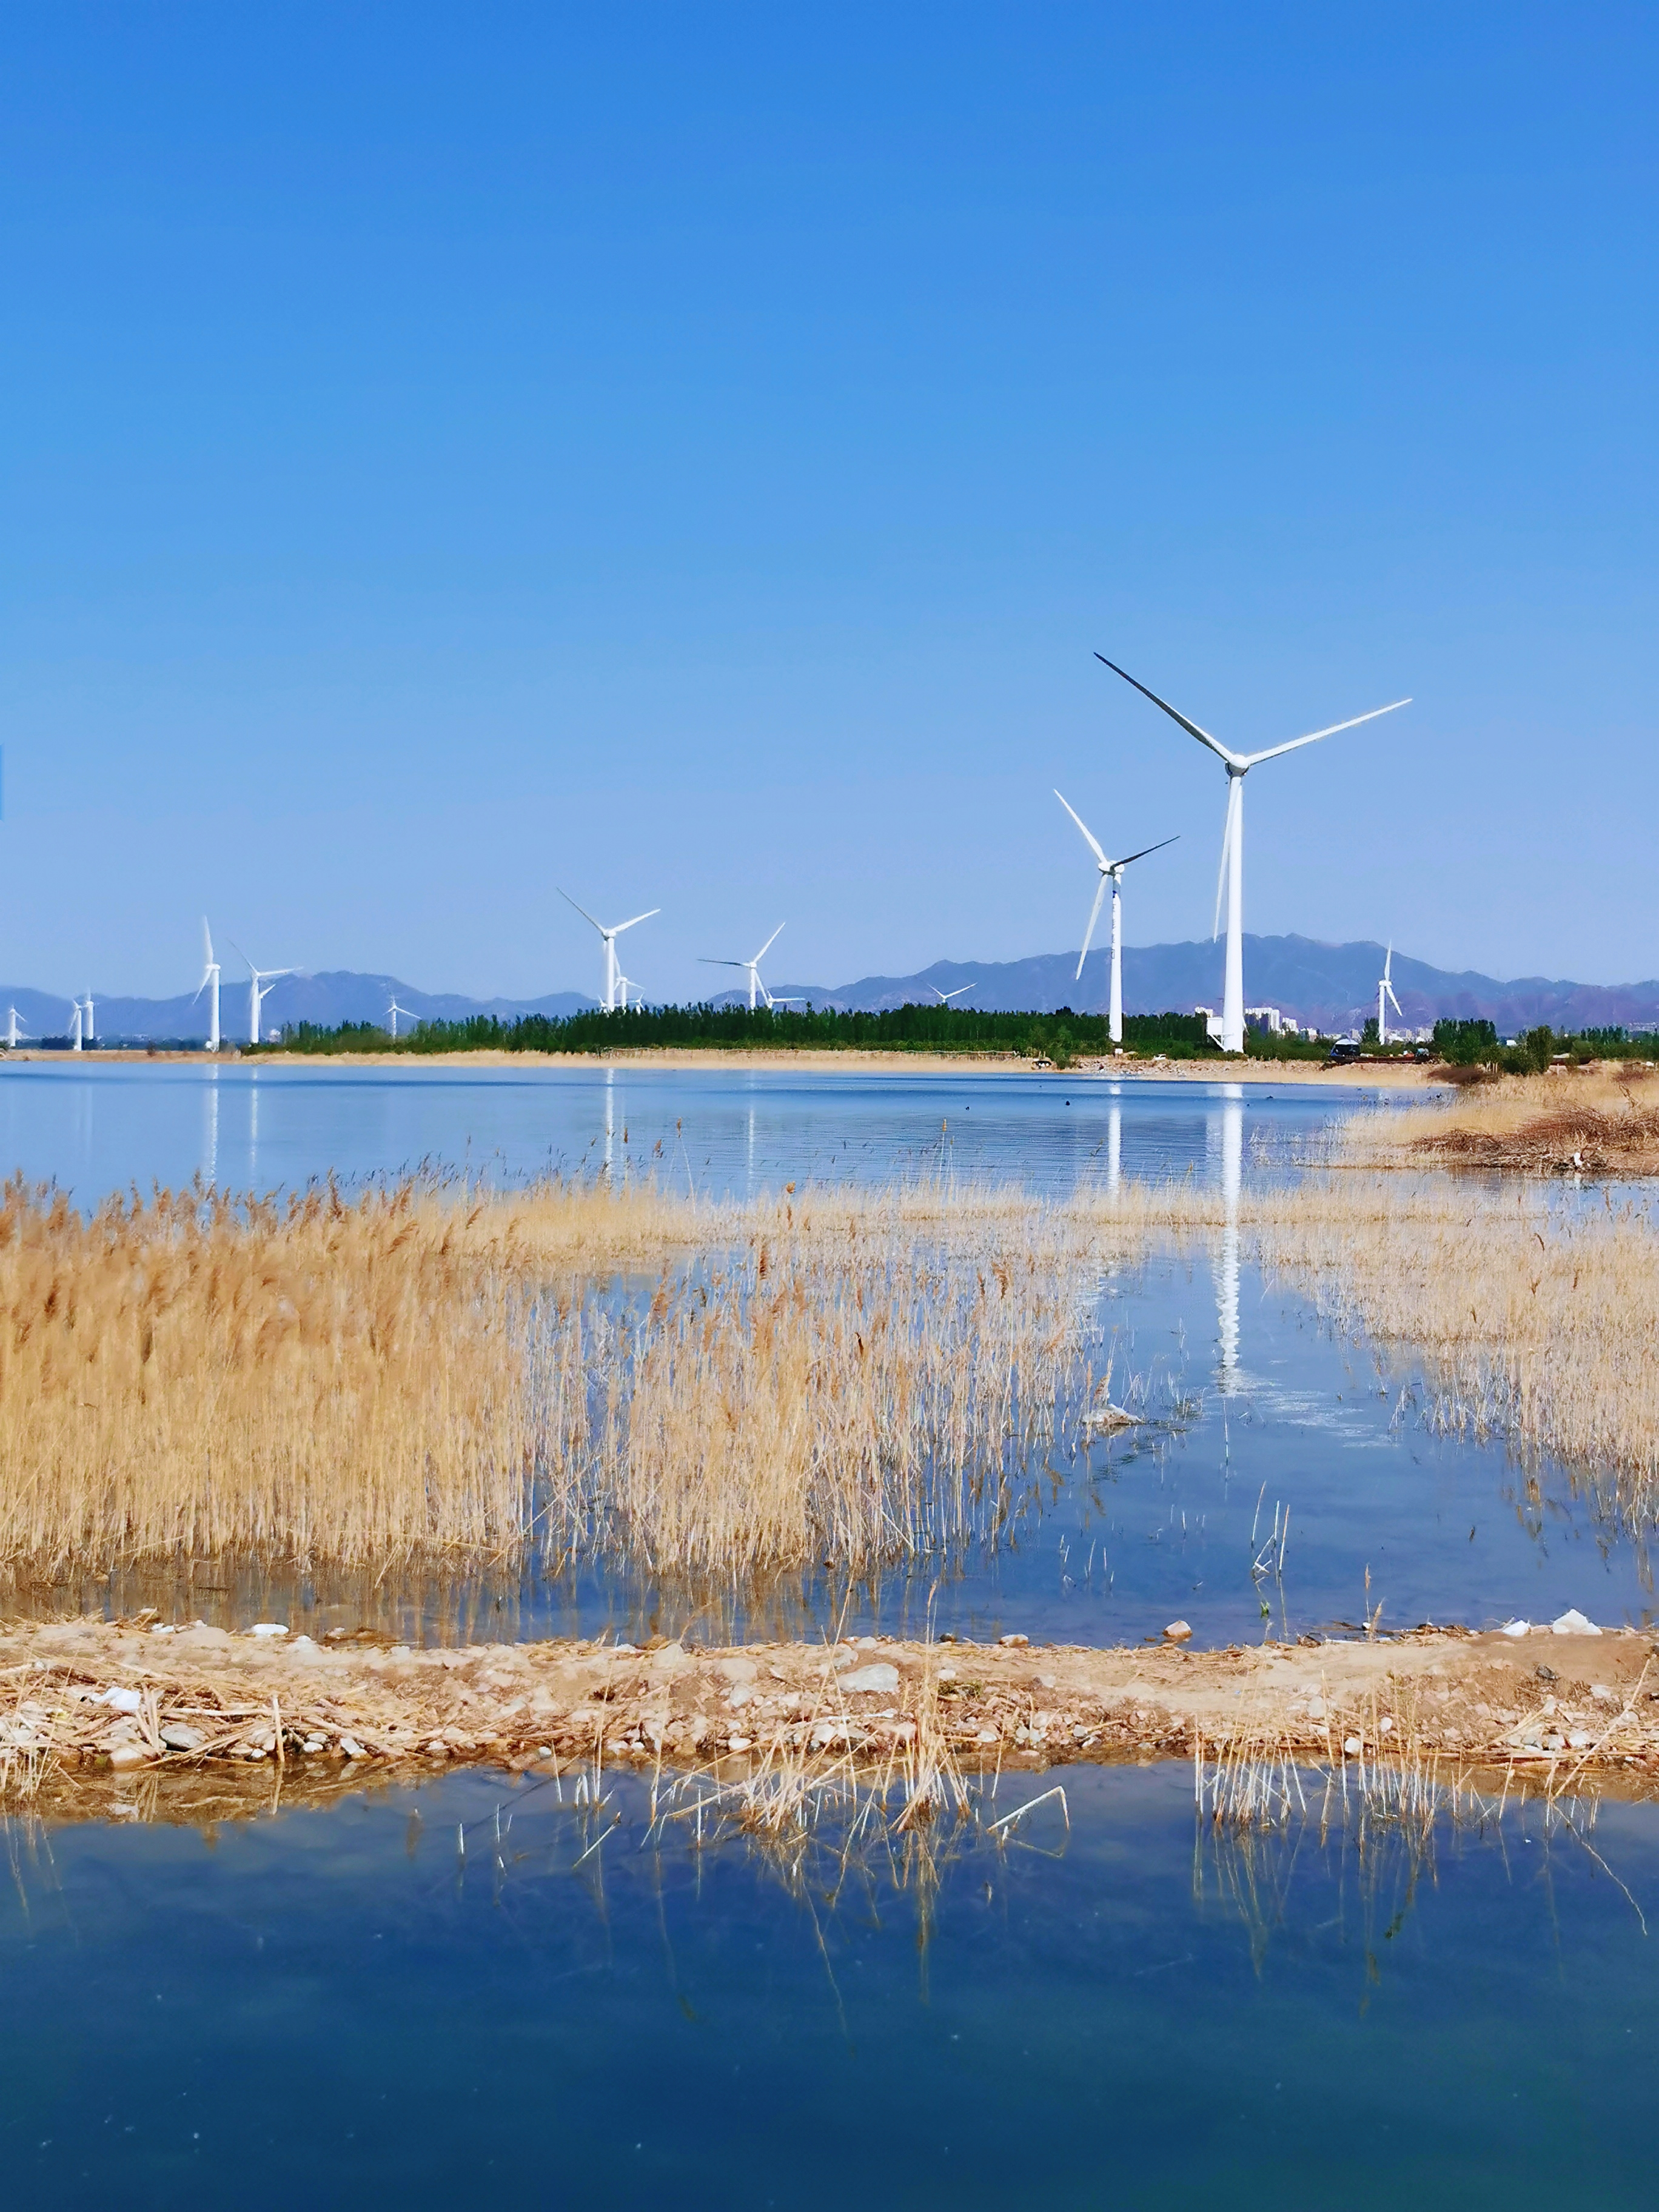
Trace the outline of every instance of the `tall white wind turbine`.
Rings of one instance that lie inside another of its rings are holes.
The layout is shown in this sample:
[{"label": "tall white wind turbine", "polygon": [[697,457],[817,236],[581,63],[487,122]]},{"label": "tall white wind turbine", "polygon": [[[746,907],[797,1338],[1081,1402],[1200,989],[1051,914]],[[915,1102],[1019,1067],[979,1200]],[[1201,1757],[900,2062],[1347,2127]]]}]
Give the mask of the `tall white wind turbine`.
[{"label": "tall white wind turbine", "polygon": [[928,988],[933,992],[939,1003],[947,1004],[957,997],[970,992],[977,987],[973,982],[948,992],[929,982]]},{"label": "tall white wind turbine", "polygon": [[712,958],[700,956],[700,964],[714,964],[738,968],[746,972],[749,1011],[755,1012],[758,1000],[763,1000],[769,1009],[775,1003],[793,1003],[793,1001],[775,1001],[762,982],[759,975],[759,963],[786,925],[781,923],[752,958],[747,960]]},{"label": "tall white wind turbine", "polygon": [[207,918],[204,915],[202,923],[204,953],[204,975],[191,1000],[192,1006],[205,988],[210,991],[209,1008],[210,1030],[206,1048],[210,1053],[218,1053],[221,1044],[220,1001],[221,964],[215,959]]},{"label": "tall white wind turbine", "polygon": [[1091,830],[1056,788],[1054,793],[1077,825],[1097,859],[1100,878],[1084,936],[1074,981],[1081,978],[1086,955],[1109,882],[1112,900],[1109,1017],[1109,1033],[1112,1044],[1121,1044],[1122,1036],[1121,972],[1121,882],[1123,871],[1133,862],[1178,840],[1173,836],[1114,861],[1109,860]]},{"label": "tall white wind turbine", "polygon": [[260,1012],[263,1003],[276,980],[296,974],[297,970],[290,966],[270,970],[258,970],[232,939],[233,948],[249,967],[249,1042],[257,1046],[260,1035]]},{"label": "tall white wind turbine", "polygon": [[85,1026],[84,1032],[86,1042],[90,1045],[95,1045],[96,1039],[94,1004],[92,995],[88,990],[83,1003],[84,1006]]},{"label": "tall white wind turbine", "polygon": [[1385,1045],[1389,1042],[1385,1019],[1385,1000],[1393,1004],[1395,1012],[1404,1020],[1403,1011],[1394,991],[1391,981],[1391,966],[1392,949],[1391,944],[1387,947],[1383,973],[1378,981],[1378,1001],[1377,1030],[1379,1045]]},{"label": "tall white wind turbine", "polygon": [[603,1006],[606,1012],[617,1010],[621,972],[616,952],[616,939],[623,932],[659,913],[660,909],[649,909],[623,922],[609,927],[600,923],[561,888],[560,894],[599,934],[605,947],[605,983]]},{"label": "tall white wind turbine", "polygon": [[1243,988],[1242,966],[1243,904],[1243,780],[1251,769],[1270,759],[1376,718],[1412,702],[1407,697],[1279,744],[1246,755],[1233,751],[1097,651],[1096,657],[1223,761],[1230,782],[1212,935],[1218,935],[1223,891],[1227,896],[1227,939],[1221,1044],[1224,1051],[1243,1053],[1244,1042]]},{"label": "tall white wind turbine", "polygon": [[15,1048],[25,1040],[27,1032],[22,1028],[15,1006],[9,1007],[6,1041],[9,1048]]},{"label": "tall white wind turbine", "polygon": [[402,1009],[397,1001],[394,994],[389,1000],[387,1010],[390,1020],[390,1035],[394,1042],[398,1035],[397,1024],[399,1015],[412,1019],[410,1010]]}]

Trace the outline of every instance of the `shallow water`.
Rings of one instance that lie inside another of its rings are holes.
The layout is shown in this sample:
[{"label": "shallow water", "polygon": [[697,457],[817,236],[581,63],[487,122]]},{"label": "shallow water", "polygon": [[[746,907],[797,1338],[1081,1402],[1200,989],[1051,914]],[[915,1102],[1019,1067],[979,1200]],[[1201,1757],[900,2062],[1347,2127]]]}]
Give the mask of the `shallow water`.
[{"label": "shallow water", "polygon": [[[1102,1340],[1121,1384],[1140,1376],[1158,1420],[1126,1437],[1042,1455],[1029,1472],[1026,1510],[1000,1541],[853,1589],[824,1571],[759,1594],[663,1589],[622,1571],[408,1585],[393,1575],[362,1587],[201,1570],[184,1589],[169,1572],[9,1591],[7,1603],[43,1611],[144,1605],[235,1625],[274,1614],[313,1628],[373,1624],[406,1638],[690,1632],[702,1637],[924,1628],[1105,1644],[1155,1634],[1178,1615],[1208,1644],[1358,1620],[1380,1606],[1382,1626],[1553,1617],[1571,1604],[1601,1622],[1655,1619],[1647,1549],[1607,1527],[1560,1468],[1516,1469],[1501,1446],[1437,1436],[1425,1423],[1411,1365],[1330,1338],[1305,1300],[1266,1283],[1224,1235],[1185,1260],[1157,1260],[1107,1279]],[[565,1067],[518,1069],[134,1066],[0,1066],[0,1160],[69,1185],[84,1202],[126,1182],[178,1182],[199,1170],[231,1187],[388,1173],[422,1159],[505,1178],[600,1162],[737,1195],[785,1182],[939,1172],[1064,1193],[1083,1182],[1188,1175],[1225,1189],[1293,1171],[1296,1149],[1371,1093],[1019,1075],[919,1076]]]},{"label": "shallow water", "polygon": [[[1387,1829],[1321,1843],[1313,1830],[1238,1844],[1197,1829],[1182,1770],[1066,1769],[1070,1834],[1051,1803],[1017,1826],[1008,1844],[946,1841],[939,1887],[900,1887],[878,1855],[842,1871],[826,1844],[790,1869],[744,1844],[645,1848],[645,1791],[624,1783],[597,1820],[537,1785],[475,1773],[213,1830],[136,1825],[8,1830],[16,1881],[0,1899],[0,2158],[9,2203],[26,2206],[473,2203],[769,2206],[1282,2206],[1620,2207],[1651,2202],[1650,2054],[1659,2027],[1659,1980],[1641,1917],[1659,1914],[1659,1808],[1603,1806],[1589,1848],[1527,1807],[1478,1837],[1441,1826],[1427,1851]],[[1004,1778],[999,1810],[1053,1786],[1054,1774]]]},{"label": "shallow water", "polygon": [[1339,1090],[1133,1081],[1012,1073],[947,1076],[751,1070],[681,1072],[590,1063],[484,1068],[404,1064],[390,1070],[317,1065],[63,1064],[0,1061],[0,1164],[35,1181],[53,1179],[88,1206],[115,1190],[187,1184],[195,1174],[234,1191],[301,1187],[332,1173],[343,1181],[398,1173],[427,1162],[500,1180],[594,1169],[657,1176],[668,1188],[741,1198],[793,1180],[881,1181],[944,1170],[967,1180],[1019,1180],[1036,1189],[1070,1191],[1081,1180],[1215,1174],[1224,1154],[1225,1115],[1238,1121],[1246,1147],[1309,1135],[1372,1094]]}]

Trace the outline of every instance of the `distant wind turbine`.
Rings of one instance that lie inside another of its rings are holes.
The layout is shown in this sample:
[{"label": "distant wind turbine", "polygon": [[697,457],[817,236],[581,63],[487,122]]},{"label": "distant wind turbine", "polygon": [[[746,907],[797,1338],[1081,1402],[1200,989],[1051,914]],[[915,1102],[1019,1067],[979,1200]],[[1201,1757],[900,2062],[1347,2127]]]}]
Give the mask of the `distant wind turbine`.
[{"label": "distant wind turbine", "polygon": [[1390,944],[1387,948],[1383,973],[1378,982],[1378,1001],[1377,1028],[1379,1045],[1385,1045],[1389,1041],[1385,1021],[1385,999],[1393,1005],[1395,1011],[1404,1021],[1404,1014],[1391,984],[1391,967],[1392,948]]},{"label": "distant wind turbine", "polygon": [[259,1042],[261,1007],[276,981],[295,974],[297,970],[290,966],[270,970],[258,970],[232,939],[233,948],[249,967],[249,1042],[256,1046]]},{"label": "distant wind turbine", "polygon": [[397,1024],[399,1015],[412,1018],[410,1010],[402,1009],[397,1001],[394,994],[388,1002],[388,1012],[390,1018],[390,1035],[394,1042],[398,1035]]},{"label": "distant wind turbine", "polygon": [[88,990],[84,1001],[85,1029],[85,1040],[89,1046],[95,1046],[96,1042],[94,1005],[92,995]]},{"label": "distant wind turbine", "polygon": [[1245,1043],[1242,959],[1243,913],[1243,780],[1250,769],[1266,761],[1389,713],[1412,702],[1403,699],[1289,741],[1248,755],[1231,750],[1098,652],[1095,657],[1162,710],[1188,733],[1223,761],[1230,784],[1212,936],[1219,933],[1222,893],[1226,890],[1228,919],[1221,1045],[1224,1051],[1242,1053]]},{"label": "distant wind turbine", "polygon": [[933,991],[940,1004],[947,1004],[956,997],[965,994],[976,988],[975,983],[971,983],[959,987],[950,992],[944,991],[936,985],[929,983],[927,988]]},{"label": "distant wind turbine", "polygon": [[13,1006],[9,1008],[6,1042],[8,1048],[15,1049],[26,1038],[27,1032],[22,1029],[16,1007]]},{"label": "distant wind turbine", "polygon": [[605,987],[603,1004],[606,1012],[617,1010],[618,987],[621,973],[616,951],[616,939],[619,933],[661,912],[659,908],[649,909],[610,928],[600,923],[561,888],[560,894],[599,933],[605,947]]},{"label": "distant wind turbine", "polygon": [[1112,862],[1090,830],[1056,788],[1054,794],[1076,824],[1097,858],[1100,878],[1085,929],[1074,981],[1081,978],[1086,955],[1109,882],[1112,897],[1109,1016],[1109,1036],[1114,1046],[1122,1042],[1121,891],[1122,873],[1128,865],[1178,840],[1173,836]]},{"label": "distant wind turbine", "polygon": [[202,923],[204,953],[204,975],[191,1002],[193,1006],[204,989],[209,989],[210,1033],[206,1048],[210,1053],[218,1053],[221,1044],[220,1005],[221,964],[215,959],[207,918],[204,915]]},{"label": "distant wind turbine", "polygon": [[82,1049],[82,1012],[81,1002],[77,999],[71,1001],[73,1012],[72,1024],[70,1032],[70,1050],[78,1054]]},{"label": "distant wind turbine", "polygon": [[746,971],[749,1011],[755,1012],[758,1000],[763,1000],[769,1009],[775,1004],[794,1003],[794,1001],[775,1000],[765,988],[759,974],[759,964],[786,925],[781,923],[752,958],[748,960],[713,958],[700,956],[700,964],[714,964],[736,968]]}]

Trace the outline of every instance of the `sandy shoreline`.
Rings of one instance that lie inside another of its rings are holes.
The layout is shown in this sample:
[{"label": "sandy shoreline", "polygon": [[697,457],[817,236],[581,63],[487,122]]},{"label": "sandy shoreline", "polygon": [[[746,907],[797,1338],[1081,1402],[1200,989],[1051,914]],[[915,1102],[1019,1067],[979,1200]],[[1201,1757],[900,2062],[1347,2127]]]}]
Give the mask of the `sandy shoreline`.
[{"label": "sandy shoreline", "polygon": [[1583,1773],[1659,1785],[1659,1639],[1644,1632],[1505,1634],[1424,1629],[1395,1638],[1188,1650],[1177,1644],[1109,1649],[881,1639],[700,1649],[658,1638],[649,1649],[572,1642],[419,1650],[355,1638],[326,1644],[193,1626],[176,1630],[85,1620],[0,1627],[0,1796],[58,1804],[142,1772],[185,1775],[264,1765],[297,1784],[476,1763],[523,1771],[588,1761],[739,1771],[767,1759],[888,1760],[928,1729],[966,1769],[1043,1768],[1060,1762],[1270,1753],[1316,1762],[1399,1757],[1433,1759],[1450,1771],[1510,1771],[1554,1785]]}]

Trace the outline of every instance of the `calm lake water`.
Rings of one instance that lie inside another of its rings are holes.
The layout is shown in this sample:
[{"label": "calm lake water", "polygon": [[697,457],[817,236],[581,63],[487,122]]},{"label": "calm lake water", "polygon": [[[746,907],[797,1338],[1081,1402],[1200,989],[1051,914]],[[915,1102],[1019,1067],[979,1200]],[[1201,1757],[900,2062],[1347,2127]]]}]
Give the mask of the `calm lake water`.
[{"label": "calm lake water", "polygon": [[[274,1613],[315,1628],[374,1621],[403,1636],[803,1632],[842,1620],[851,1632],[935,1625],[979,1636],[1010,1631],[1081,1643],[1135,1640],[1182,1614],[1206,1644],[1354,1620],[1381,1604],[1382,1625],[1551,1617],[1572,1604],[1601,1622],[1654,1619],[1647,1550],[1606,1526],[1562,1469],[1543,1466],[1532,1486],[1500,1446],[1439,1437],[1423,1424],[1412,1364],[1331,1337],[1304,1300],[1271,1285],[1221,1245],[1179,1261],[1160,1258],[1107,1283],[1101,1314],[1119,1373],[1144,1376],[1169,1419],[1129,1438],[1048,1455],[1030,1468],[1030,1504],[1006,1543],[851,1590],[823,1574],[767,1593],[757,1605],[717,1604],[616,1575],[406,1588],[392,1578],[363,1589],[216,1574],[191,1583],[186,1610],[234,1626]],[[113,1189],[205,1176],[234,1189],[301,1185],[331,1172],[349,1181],[429,1162],[501,1180],[602,1164],[738,1196],[790,1181],[892,1178],[939,1171],[1063,1193],[1084,1182],[1186,1175],[1224,1187],[1294,1172],[1294,1149],[1375,1093],[1022,1075],[934,1076],[648,1071],[579,1064],[551,1070],[31,1064],[0,1066],[0,1163],[65,1186],[87,1204]],[[35,1595],[43,1607],[179,1603],[176,1584],[144,1575]],[[1273,1527],[1289,1515],[1282,1571],[1253,1571]]]},{"label": "calm lake water", "polygon": [[[1659,1980],[1642,1921],[1659,1915],[1659,1808],[1603,1806],[1588,1849],[1529,1806],[1477,1837],[1441,1827],[1426,1852],[1388,1831],[1321,1844],[1314,1832],[1227,1843],[1196,1828],[1183,1771],[1068,1768],[1069,1836],[1053,1805],[1034,1811],[1008,1844],[949,1843],[936,1894],[900,1891],[879,1856],[840,1869],[828,1839],[791,1869],[744,1844],[647,1847],[644,1790],[624,1782],[597,1820],[539,1785],[476,1773],[209,1831],[161,1826],[10,1826],[15,1880],[0,1896],[0,2158],[9,2205],[66,2207],[534,2204],[775,2207],[1255,2207],[1614,2208],[1652,2203],[1651,2054],[1659,2029]],[[1004,1778],[1000,1810],[1033,1796],[1054,1778]]]}]

